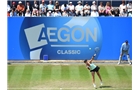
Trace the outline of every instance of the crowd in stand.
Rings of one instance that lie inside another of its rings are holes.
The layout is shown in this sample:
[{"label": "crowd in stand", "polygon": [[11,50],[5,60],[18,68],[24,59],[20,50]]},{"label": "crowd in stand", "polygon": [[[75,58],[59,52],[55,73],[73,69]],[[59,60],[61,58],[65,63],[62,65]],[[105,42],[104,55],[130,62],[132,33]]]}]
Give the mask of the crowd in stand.
[{"label": "crowd in stand", "polygon": [[47,2],[49,3],[47,5],[44,0],[42,0],[41,4],[39,6],[38,4],[35,0],[33,5],[30,4],[30,1],[26,1],[26,5],[23,4],[22,1],[19,1],[17,5],[13,0],[11,7],[10,5],[7,5],[7,16],[11,17],[16,16],[34,17],[58,17],[63,16],[61,17],[76,16],[89,16],[93,17],[104,16],[102,17],[106,16],[117,17],[115,16],[122,17],[132,17],[132,2],[128,2],[126,5],[124,1],[122,1],[122,3],[116,8],[114,7],[108,2],[107,1],[105,6],[103,6],[103,2],[99,2],[100,4],[101,5],[97,6],[96,1],[93,1],[91,5],[87,2],[86,1],[85,6],[84,4],[83,6],[81,1],[78,1],[76,6],[74,6],[72,2],[70,2],[67,4],[65,3],[61,5],[60,6],[59,1],[55,1],[54,5],[53,2],[51,0]]}]

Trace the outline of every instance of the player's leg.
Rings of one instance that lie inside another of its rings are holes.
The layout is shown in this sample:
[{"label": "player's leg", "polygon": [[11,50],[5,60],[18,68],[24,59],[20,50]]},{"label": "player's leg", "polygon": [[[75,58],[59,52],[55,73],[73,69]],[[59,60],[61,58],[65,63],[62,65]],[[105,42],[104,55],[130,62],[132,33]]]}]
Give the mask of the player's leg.
[{"label": "player's leg", "polygon": [[101,85],[103,85],[101,76],[99,71],[99,67],[96,72],[100,80]]},{"label": "player's leg", "polygon": [[100,71],[96,72],[101,82],[102,82],[102,79],[100,73],[98,72]]},{"label": "player's leg", "polygon": [[95,79],[95,72],[91,72],[92,76],[92,79],[94,88],[96,88]]}]

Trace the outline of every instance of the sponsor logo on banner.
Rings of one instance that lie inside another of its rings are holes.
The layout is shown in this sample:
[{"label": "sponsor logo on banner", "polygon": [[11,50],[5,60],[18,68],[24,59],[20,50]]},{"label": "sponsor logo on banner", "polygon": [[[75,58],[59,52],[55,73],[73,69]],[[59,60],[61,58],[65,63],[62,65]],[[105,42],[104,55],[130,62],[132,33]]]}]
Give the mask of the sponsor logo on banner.
[{"label": "sponsor logo on banner", "polygon": [[97,18],[87,17],[79,17],[59,18],[41,18],[37,17],[35,18],[29,17],[31,18],[25,18],[22,24],[20,31],[20,37],[19,35],[20,41],[20,45],[22,53],[23,54],[25,59],[43,59],[44,54],[45,55],[48,55],[49,59],[70,59],[74,60],[85,59],[90,59],[93,54],[96,53],[98,58],[101,49],[102,43],[102,31],[99,23]]}]

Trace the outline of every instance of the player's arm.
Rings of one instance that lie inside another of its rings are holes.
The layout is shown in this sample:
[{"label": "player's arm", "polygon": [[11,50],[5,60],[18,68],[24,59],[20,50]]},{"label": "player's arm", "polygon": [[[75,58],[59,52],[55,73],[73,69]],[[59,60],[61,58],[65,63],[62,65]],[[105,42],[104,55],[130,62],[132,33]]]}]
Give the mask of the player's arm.
[{"label": "player's arm", "polygon": [[95,56],[97,55],[95,54],[94,54],[89,62],[89,63],[93,63],[91,62],[93,61]]},{"label": "player's arm", "polygon": [[86,66],[88,70],[90,70],[89,66]]},{"label": "player's arm", "polygon": [[92,62],[94,59],[93,55],[92,57],[89,61],[89,63],[93,63]]}]

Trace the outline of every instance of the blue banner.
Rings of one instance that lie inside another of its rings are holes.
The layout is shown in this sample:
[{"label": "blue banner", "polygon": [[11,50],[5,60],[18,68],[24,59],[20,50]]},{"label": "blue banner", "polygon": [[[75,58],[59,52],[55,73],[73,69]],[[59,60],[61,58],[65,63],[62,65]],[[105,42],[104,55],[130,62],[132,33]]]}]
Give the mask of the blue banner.
[{"label": "blue banner", "polygon": [[106,18],[100,17],[96,18],[90,17],[56,17],[58,18],[52,17],[8,17],[8,60],[22,60],[39,59],[43,59],[43,55],[48,55],[49,60],[50,59],[57,60],[78,60],[89,59],[96,53],[97,55],[95,59],[102,60],[117,60],[119,57],[121,44],[126,40],[128,40],[131,47],[130,50],[130,57],[132,57],[132,19],[131,17],[125,18],[120,18],[104,17]]}]

